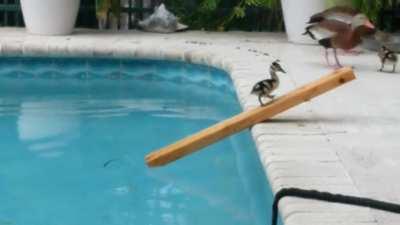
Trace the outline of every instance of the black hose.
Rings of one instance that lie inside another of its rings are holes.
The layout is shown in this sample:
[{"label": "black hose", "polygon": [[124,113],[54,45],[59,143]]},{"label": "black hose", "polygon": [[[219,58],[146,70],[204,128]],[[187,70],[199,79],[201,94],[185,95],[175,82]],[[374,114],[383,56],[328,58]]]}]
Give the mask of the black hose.
[{"label": "black hose", "polygon": [[296,197],[308,199],[318,200],[335,203],[339,203],[358,206],[371,208],[400,214],[400,204],[398,204],[387,202],[366,198],[350,196],[338,194],[334,194],[327,192],[322,192],[314,190],[307,190],[296,188],[284,188],[276,193],[273,205],[272,212],[272,225],[277,225],[278,215],[278,204],[281,199],[285,197]]}]

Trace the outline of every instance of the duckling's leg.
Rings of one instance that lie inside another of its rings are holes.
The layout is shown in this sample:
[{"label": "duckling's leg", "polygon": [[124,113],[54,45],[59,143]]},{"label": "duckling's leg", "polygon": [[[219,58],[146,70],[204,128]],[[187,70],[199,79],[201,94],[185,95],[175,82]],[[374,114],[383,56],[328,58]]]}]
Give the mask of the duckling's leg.
[{"label": "duckling's leg", "polygon": [[385,64],[383,60],[381,63],[381,69],[380,67],[379,71],[382,72],[384,68],[384,64]]},{"label": "duckling's leg", "polygon": [[340,63],[337,56],[337,52],[336,48],[333,48],[335,60],[337,65],[339,68],[343,67]]},{"label": "duckling's leg", "polygon": [[393,64],[393,68],[392,72],[395,73],[396,71],[396,63]]},{"label": "duckling's leg", "polygon": [[264,104],[262,101],[262,97],[261,93],[258,97],[259,102],[262,107]]},{"label": "duckling's leg", "polygon": [[381,59],[381,68],[379,70],[380,72],[384,72],[383,71],[385,64],[385,59]]}]

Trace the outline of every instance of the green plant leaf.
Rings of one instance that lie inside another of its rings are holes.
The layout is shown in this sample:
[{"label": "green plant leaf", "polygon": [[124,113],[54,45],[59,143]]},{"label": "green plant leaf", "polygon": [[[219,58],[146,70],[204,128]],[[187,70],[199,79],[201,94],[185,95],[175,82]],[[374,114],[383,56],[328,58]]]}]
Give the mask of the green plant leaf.
[{"label": "green plant leaf", "polygon": [[215,11],[217,8],[220,2],[220,0],[203,0],[201,4],[200,9],[202,11]]},{"label": "green plant leaf", "polygon": [[245,17],[245,8],[238,6],[236,6],[233,10],[234,17],[238,18],[242,18]]},{"label": "green plant leaf", "polygon": [[[249,30],[259,30],[267,28],[269,30],[283,30],[283,20],[281,12],[281,7],[280,0],[196,0],[192,1],[184,0],[164,0],[164,3],[175,13],[182,19],[181,21],[187,24],[194,29],[202,29],[223,31],[231,28]],[[248,12],[258,12],[258,17],[251,15],[247,15]],[[254,8],[259,8],[255,10]]]}]

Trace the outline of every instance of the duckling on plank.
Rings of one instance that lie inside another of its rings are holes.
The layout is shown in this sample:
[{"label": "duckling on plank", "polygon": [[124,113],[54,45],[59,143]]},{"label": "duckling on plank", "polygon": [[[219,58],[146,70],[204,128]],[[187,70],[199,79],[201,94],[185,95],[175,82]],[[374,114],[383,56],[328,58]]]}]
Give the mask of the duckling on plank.
[{"label": "duckling on plank", "polygon": [[252,89],[251,94],[257,95],[261,106],[265,105],[264,104],[262,100],[263,96],[271,99],[275,98],[273,97],[275,96],[270,94],[279,87],[280,81],[278,76],[277,73],[278,72],[286,73],[283,69],[279,63],[278,59],[271,64],[269,72],[270,72],[271,78],[260,81],[255,84]]},{"label": "duckling on plank", "polygon": [[378,55],[381,61],[381,67],[379,71],[383,71],[385,64],[391,64],[393,67],[392,71],[393,73],[396,71],[396,67],[398,60],[398,58],[397,53],[389,49],[385,46],[383,45],[380,50],[379,49]]}]

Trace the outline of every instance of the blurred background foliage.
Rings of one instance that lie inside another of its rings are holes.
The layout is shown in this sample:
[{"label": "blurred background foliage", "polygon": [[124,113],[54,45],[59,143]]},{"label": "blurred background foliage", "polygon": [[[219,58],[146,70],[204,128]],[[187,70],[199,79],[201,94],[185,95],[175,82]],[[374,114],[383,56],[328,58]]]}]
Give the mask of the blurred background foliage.
[{"label": "blurred background foliage", "polygon": [[284,30],[280,0],[190,0],[164,0],[165,4],[185,23],[194,29],[215,30],[230,30],[234,29],[260,31],[263,30],[271,31]]},{"label": "blurred background foliage", "polygon": [[[281,5],[281,0],[150,0],[157,3],[164,2],[170,10],[174,12],[183,22],[189,25],[191,29],[210,30],[217,30],[221,31],[226,30],[263,31],[284,31],[284,26]],[[400,9],[397,0],[320,0],[327,1],[329,6],[340,5],[348,5],[358,9],[369,17],[380,29],[388,31],[400,30]],[[102,9],[108,7],[121,0],[81,0],[81,7],[78,18],[77,25],[79,27],[97,28],[96,12],[101,15]],[[19,0],[0,0],[0,26],[24,26],[19,5]],[[144,11],[133,9],[136,16],[135,21],[129,24],[129,28],[135,28],[137,20],[141,19],[150,13],[152,9],[143,9]],[[136,4],[142,2],[138,8],[147,0],[134,0]],[[114,13],[118,14],[121,12],[114,10]],[[127,9],[123,9],[122,12],[127,12]],[[96,8],[95,2],[98,3]],[[103,13],[108,10],[103,10]]]},{"label": "blurred background foliage", "polygon": [[[164,0],[170,9],[180,17],[182,21],[188,24],[194,29],[217,30],[230,30],[234,29],[260,31],[284,31],[283,19],[280,0]],[[359,10],[365,14],[374,22],[380,26],[384,30],[394,30],[393,26],[394,12],[385,12],[388,10],[398,9],[397,0],[327,0],[328,6],[343,5],[351,6]],[[383,15],[389,15],[388,19],[384,20]]]}]

